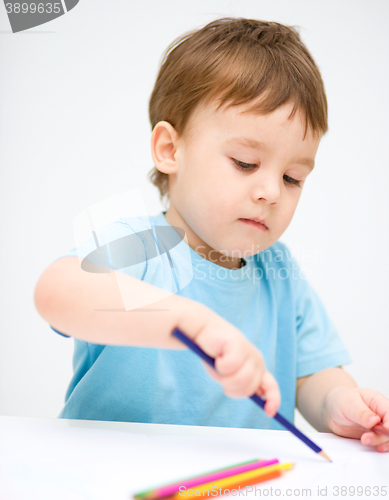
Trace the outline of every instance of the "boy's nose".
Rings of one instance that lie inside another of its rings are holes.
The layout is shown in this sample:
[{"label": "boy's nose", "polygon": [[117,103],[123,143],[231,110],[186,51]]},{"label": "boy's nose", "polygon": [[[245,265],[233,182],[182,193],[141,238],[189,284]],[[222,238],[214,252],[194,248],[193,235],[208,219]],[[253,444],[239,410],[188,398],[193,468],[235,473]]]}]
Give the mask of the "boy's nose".
[{"label": "boy's nose", "polygon": [[276,203],[279,201],[281,192],[280,182],[279,177],[273,174],[265,174],[256,179],[253,185],[252,194],[253,200],[256,201],[262,199],[269,204]]}]

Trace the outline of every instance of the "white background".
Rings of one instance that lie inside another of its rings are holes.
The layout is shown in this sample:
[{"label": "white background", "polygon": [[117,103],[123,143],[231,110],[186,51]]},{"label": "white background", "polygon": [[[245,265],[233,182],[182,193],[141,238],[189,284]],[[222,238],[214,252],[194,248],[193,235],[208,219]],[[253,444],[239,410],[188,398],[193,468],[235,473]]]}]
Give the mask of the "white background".
[{"label": "white background", "polygon": [[35,311],[32,292],[40,275],[51,262],[74,246],[73,219],[85,208],[106,198],[136,188],[141,188],[149,215],[162,211],[158,191],[145,177],[153,165],[149,146],[151,129],[148,120],[148,102],[162,53],[172,40],[186,31],[201,26],[221,16],[248,17],[300,26],[300,33],[322,72],[329,103],[329,131],[320,145],[315,169],[309,177],[293,221],[281,239],[289,246],[320,296],[349,349],[354,362],[346,368],[361,386],[376,388],[389,397],[389,284],[388,244],[389,228],[389,162],[388,158],[389,74],[389,3],[384,0],[327,0],[323,2],[309,0],[191,1],[174,0],[139,2],[124,0],[80,0],[79,4],[67,14],[49,23],[18,34],[12,34],[4,6],[0,4],[0,128],[0,415],[56,417],[62,407],[65,390],[70,379],[73,341],[56,335]]}]

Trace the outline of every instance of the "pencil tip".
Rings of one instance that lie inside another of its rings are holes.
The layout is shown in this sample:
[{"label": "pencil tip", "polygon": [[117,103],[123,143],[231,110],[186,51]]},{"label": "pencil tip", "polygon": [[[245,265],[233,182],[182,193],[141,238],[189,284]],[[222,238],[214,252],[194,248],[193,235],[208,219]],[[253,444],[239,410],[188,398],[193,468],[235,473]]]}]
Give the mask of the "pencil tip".
[{"label": "pencil tip", "polygon": [[325,450],[321,450],[318,454],[320,455],[330,462],[332,462],[332,461],[328,455],[323,451]]}]

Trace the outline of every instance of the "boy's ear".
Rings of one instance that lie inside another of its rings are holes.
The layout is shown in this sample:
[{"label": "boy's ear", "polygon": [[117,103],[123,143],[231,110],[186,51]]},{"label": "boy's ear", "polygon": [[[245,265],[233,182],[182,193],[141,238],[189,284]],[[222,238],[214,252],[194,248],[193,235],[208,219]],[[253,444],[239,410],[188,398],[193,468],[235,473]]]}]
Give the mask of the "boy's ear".
[{"label": "boy's ear", "polygon": [[153,130],[151,138],[151,152],[155,167],[160,171],[167,174],[172,174],[176,172],[177,168],[176,156],[178,141],[178,134],[172,125],[166,121],[162,121],[157,123]]}]

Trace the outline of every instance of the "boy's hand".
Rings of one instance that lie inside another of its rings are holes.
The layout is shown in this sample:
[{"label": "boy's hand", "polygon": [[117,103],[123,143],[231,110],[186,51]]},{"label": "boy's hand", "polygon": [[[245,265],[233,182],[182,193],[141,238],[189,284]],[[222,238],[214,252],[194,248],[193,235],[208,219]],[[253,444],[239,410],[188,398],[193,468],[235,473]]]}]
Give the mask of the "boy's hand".
[{"label": "boy's hand", "polygon": [[340,436],[361,439],[361,443],[365,445],[376,446],[378,452],[387,452],[389,449],[389,435],[384,435],[380,432],[370,431],[374,426],[380,423],[389,432],[389,400],[379,392],[374,390],[356,387],[339,386],[330,390],[326,398],[327,424],[331,431]]},{"label": "boy's hand", "polygon": [[204,362],[205,367],[210,376],[221,384],[226,395],[232,397],[249,397],[255,394],[263,396],[266,401],[264,410],[270,417],[274,416],[279,407],[281,398],[278,385],[271,373],[266,370],[262,354],[254,345],[249,342],[240,330],[218,315],[214,313],[208,315],[202,327],[194,335],[183,327],[183,331],[189,335],[207,354],[215,358],[215,371]]}]

